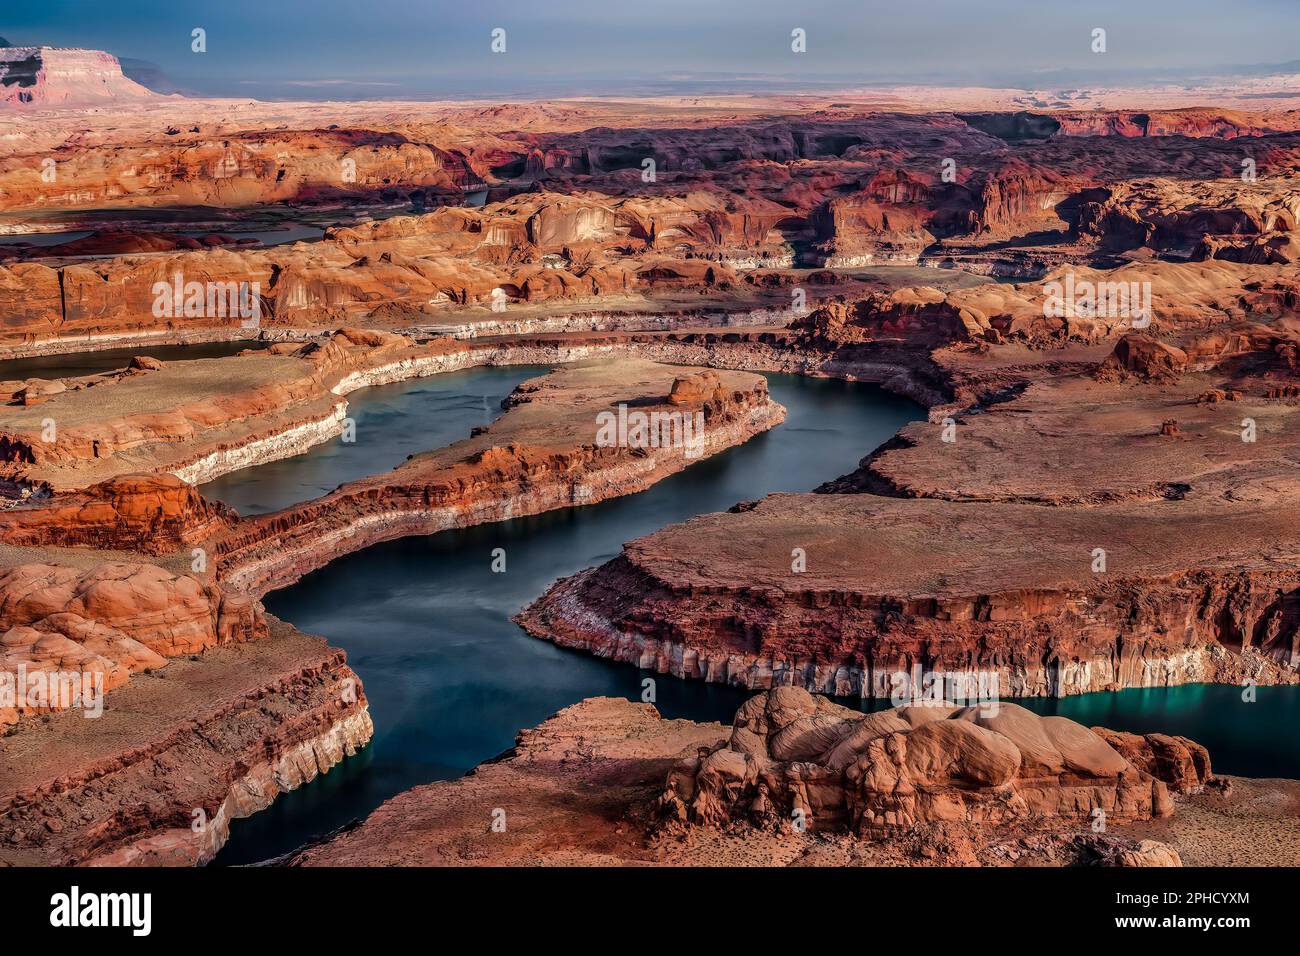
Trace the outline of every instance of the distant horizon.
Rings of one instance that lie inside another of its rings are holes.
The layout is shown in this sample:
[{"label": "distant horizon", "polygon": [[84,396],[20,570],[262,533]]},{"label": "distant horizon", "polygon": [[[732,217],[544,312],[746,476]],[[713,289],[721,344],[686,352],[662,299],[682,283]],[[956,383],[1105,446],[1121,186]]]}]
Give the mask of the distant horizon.
[{"label": "distant horizon", "polygon": [[[339,0],[289,0],[272,6],[240,0],[201,10],[159,0],[141,0],[125,12],[83,0],[54,0],[11,12],[0,31],[12,45],[101,49],[118,57],[127,73],[152,88],[201,96],[286,100],[406,100],[791,92],[914,85],[1026,90],[1093,89],[1139,84],[1184,84],[1217,76],[1261,76],[1300,71],[1290,39],[1300,28],[1300,6],[1272,0],[1243,0],[1229,9],[1206,0],[1141,4],[1100,0],[1087,10],[1051,9],[1004,0],[973,6],[957,0],[935,0],[922,12],[842,0],[805,4],[802,10],[774,0],[722,0],[706,5],[667,0],[645,8],[566,0],[539,10],[498,0],[484,0],[471,9],[444,1],[391,0],[360,6]],[[192,51],[192,30],[204,31],[205,52]],[[503,52],[492,52],[493,30],[501,28]],[[1105,51],[1094,51],[1096,29],[1104,30]],[[794,30],[803,30],[803,52],[795,52]]]}]

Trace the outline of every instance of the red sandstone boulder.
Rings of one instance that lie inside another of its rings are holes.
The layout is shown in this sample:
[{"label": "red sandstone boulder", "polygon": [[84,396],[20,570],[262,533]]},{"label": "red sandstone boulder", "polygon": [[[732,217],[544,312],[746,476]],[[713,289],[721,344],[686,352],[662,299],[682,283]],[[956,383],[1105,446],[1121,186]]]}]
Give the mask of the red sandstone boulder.
[{"label": "red sandstone boulder", "polygon": [[1027,776],[1044,776],[1060,774],[1065,769],[1066,759],[1057,745],[1048,734],[1040,717],[1027,709],[1014,704],[1000,703],[995,713],[987,714],[979,707],[964,708],[953,717],[960,720],[968,720],[1005,737],[1017,747],[1021,754],[1020,772]]},{"label": "red sandstone boulder", "polygon": [[1122,850],[1115,861],[1116,865],[1124,867],[1182,867],[1181,857],[1175,849],[1161,842],[1149,840],[1142,840],[1136,846]]},{"label": "red sandstone boulder", "polygon": [[703,370],[674,380],[668,399],[669,403],[675,405],[698,405],[724,397],[720,378],[717,373],[711,370]]},{"label": "red sandstone boulder", "polygon": [[63,382],[56,380],[30,380],[24,386],[13,393],[13,399],[22,405],[29,406],[43,403],[53,396],[66,392],[67,387]]},{"label": "red sandstone boulder", "polygon": [[[1047,825],[1083,826],[1092,820],[1095,810],[1118,822],[1166,815],[1173,810],[1165,784],[1111,746],[1103,735],[1062,717],[1043,717],[1009,703],[972,707],[914,705],[866,715],[794,687],[779,687],[749,699],[737,712],[730,741],[678,764],[670,773],[659,806],[669,820],[717,826],[773,825],[793,819],[812,829],[845,829],[858,834],[882,835],[927,824],[1000,824],[1015,821]],[[1154,768],[1164,765],[1153,758],[1144,761]]]},{"label": "red sandstone boulder", "polygon": [[1011,781],[1021,769],[1021,753],[1009,738],[971,723],[946,719],[930,721],[906,734],[889,738],[906,750],[905,766],[914,786],[937,786],[954,785],[997,788]]},{"label": "red sandstone boulder", "polygon": [[[0,669],[14,679],[19,673],[52,672],[99,674],[105,691],[125,683],[132,673],[162,665],[166,657],[199,652],[215,645],[264,637],[268,629],[259,603],[243,595],[225,593],[217,586],[149,564],[102,564],[89,570],[44,564],[23,564],[0,572]],[[0,724],[11,722],[23,711],[50,709],[50,705],[0,707]]]},{"label": "red sandstone boulder", "polygon": [[1067,770],[1083,776],[1094,777],[1115,777],[1128,768],[1127,761],[1099,736],[1082,725],[1063,717],[1049,716],[1040,719],[1046,735],[1061,752]]},{"label": "red sandstone boulder", "polygon": [[1214,259],[1251,264],[1287,264],[1300,260],[1300,240],[1290,232],[1260,235],[1247,238],[1205,236],[1193,252],[1191,258],[1198,261]]},{"label": "red sandstone boulder", "polygon": [[1172,381],[1178,379],[1187,368],[1189,361],[1187,353],[1181,349],[1147,335],[1132,333],[1126,335],[1117,342],[1111,354],[1099,366],[1096,376],[1100,381],[1121,381],[1131,377],[1144,381]]},{"label": "red sandstone boulder", "polygon": [[1212,777],[1209,752],[1206,748],[1184,737],[1166,735],[1157,733],[1141,735],[1093,727],[1094,732],[1133,765],[1166,783],[1171,791],[1178,793],[1194,793],[1200,791]]},{"label": "red sandstone boulder", "polygon": [[[0,572],[0,628],[28,625],[39,628],[44,620],[66,613],[115,629],[165,656],[201,651],[220,642],[223,636],[243,640],[264,635],[266,627],[259,614],[251,621],[247,609],[251,605],[233,596],[223,612],[225,594],[214,585],[206,585],[190,575],[175,574],[153,564],[109,563],[88,570],[44,564],[24,564]],[[222,619],[233,614],[233,622]]]}]

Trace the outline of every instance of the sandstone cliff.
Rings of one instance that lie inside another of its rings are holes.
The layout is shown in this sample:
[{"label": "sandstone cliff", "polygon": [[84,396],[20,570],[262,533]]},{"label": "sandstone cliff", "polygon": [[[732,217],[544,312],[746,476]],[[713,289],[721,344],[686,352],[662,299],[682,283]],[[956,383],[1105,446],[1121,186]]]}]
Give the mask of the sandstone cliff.
[{"label": "sandstone cliff", "polygon": [[101,51],[38,46],[34,47],[0,47],[0,107],[49,108],[152,99],[156,94],[124,76],[117,58]]},{"label": "sandstone cliff", "polygon": [[210,650],[200,658],[169,662],[165,678],[145,676],[114,692],[112,702],[96,720],[71,712],[56,714],[47,722],[25,722],[0,740],[0,863],[23,865],[199,865],[210,861],[226,840],[232,822],[265,808],[279,795],[312,780],[368,743],[373,730],[360,682],[344,662],[342,653],[273,620],[271,638]]}]

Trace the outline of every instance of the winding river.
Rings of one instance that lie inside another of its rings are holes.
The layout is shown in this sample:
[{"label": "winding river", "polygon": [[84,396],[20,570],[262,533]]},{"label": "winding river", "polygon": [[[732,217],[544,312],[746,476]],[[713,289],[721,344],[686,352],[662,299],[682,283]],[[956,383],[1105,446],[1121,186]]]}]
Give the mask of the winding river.
[{"label": "winding river", "polygon": [[[381,544],[342,558],[265,599],[269,611],[344,648],[365,686],[375,727],[374,740],[362,752],[250,818],[236,821],[216,864],[235,865],[267,860],[365,816],[386,799],[417,785],[454,778],[511,747],[518,731],[585,697],[610,694],[641,700],[645,679],[653,678],[657,706],[666,717],[729,722],[747,690],[671,678],[565,650],[526,635],[510,618],[558,578],[613,558],[624,542],[683,519],[777,491],[805,491],[851,470],[863,455],[924,412],[916,405],[870,385],[769,374],[771,394],[790,411],[785,424],[663,481],[644,492],[586,507]],[[535,366],[475,369],[359,391],[348,398],[358,429],[355,446],[332,443],[300,456],[229,475],[202,488],[246,513],[259,513],[319,495],[346,481],[392,467],[410,453],[452,442],[499,415],[499,401],[520,381],[543,371]],[[1035,709],[1117,729],[1182,733],[1209,745],[1218,770],[1260,776],[1300,776],[1300,744],[1261,737],[1259,727],[1293,727],[1300,714],[1300,688],[1260,688],[1258,703],[1241,705],[1237,687],[1194,686],[1020,702]],[[505,548],[506,572],[491,570],[492,549]],[[889,702],[844,702],[869,710]]]},{"label": "winding river", "polygon": [[[874,386],[770,374],[771,393],[790,412],[784,425],[693,466],[644,492],[586,507],[381,544],[340,559],[265,599],[269,611],[344,648],[365,686],[375,727],[374,740],[363,752],[252,817],[232,823],[231,838],[216,862],[244,864],[279,854],[365,815],[387,798],[419,784],[456,777],[510,747],[518,731],[587,696],[618,695],[641,699],[643,679],[649,675],[528,637],[510,618],[539,595],[555,580],[616,556],[625,541],[697,514],[721,510],[772,491],[806,491],[853,468],[862,454],[923,413],[919,407]],[[540,368],[475,369],[352,393],[349,412],[357,421],[356,451],[364,452],[374,440],[387,448],[365,466],[364,456],[326,445],[302,456],[233,474],[202,488],[242,509],[260,510],[315,496],[349,478],[390,467],[410,452],[464,437],[471,426],[496,418],[501,398]],[[657,704],[667,716],[727,721],[747,694],[739,689],[655,675]],[[491,551],[498,546],[506,550],[506,572],[491,572]],[[332,474],[331,461],[345,470]]]}]

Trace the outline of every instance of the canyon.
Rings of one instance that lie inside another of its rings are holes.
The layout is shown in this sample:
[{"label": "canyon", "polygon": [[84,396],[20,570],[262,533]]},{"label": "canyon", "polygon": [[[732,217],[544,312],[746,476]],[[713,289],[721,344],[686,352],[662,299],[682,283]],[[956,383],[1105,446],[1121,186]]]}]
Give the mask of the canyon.
[{"label": "canyon", "polygon": [[[1296,795],[1288,782],[1211,776],[1206,750],[1184,737],[1088,727],[1009,704],[992,720],[953,707],[869,712],[897,672],[984,672],[1007,698],[1048,698],[1205,683],[1254,688],[1300,684],[1296,493],[1300,270],[1295,257],[1300,131],[1290,93],[1243,86],[1208,106],[1166,90],[1057,99],[1042,107],[998,91],[746,97],[592,99],[521,104],[279,104],[156,96],[126,78],[108,53],[0,47],[8,135],[1,143],[0,260],[0,675],[92,675],[104,697],[96,719],[49,695],[0,703],[0,864],[196,865],[212,861],[239,821],[363,751],[375,731],[366,693],[342,651],[267,612],[262,601],[347,555],[387,542],[577,509],[637,493],[751,441],[779,440],[787,410],[770,395],[764,372],[877,384],[926,408],[887,441],[850,449],[860,463],[812,488],[743,501],[639,536],[514,610],[532,637],[648,672],[750,690],[732,726],[665,718],[649,705],[598,697],[573,702],[470,775],[396,795],[358,826],[280,860],[295,865],[522,863],[1174,864],[1225,861],[1255,826],[1290,827]],[[201,486],[344,442],[366,442],[351,403],[366,390],[474,368],[544,366],[513,389],[495,420],[450,443],[266,513],[240,514]],[[76,375],[6,375],[4,360],[126,346],[136,354],[119,368]],[[153,348],[218,341],[259,346],[208,358],[156,359]],[[320,239],[273,244],[249,232],[316,224]],[[770,824],[795,809],[818,823],[795,833]],[[485,812],[500,805],[511,822],[499,840]],[[255,297],[251,314],[231,307],[230,289]],[[1089,830],[1092,809],[1111,816],[1112,831]],[[634,437],[635,415],[665,428]],[[1192,823],[1223,834],[1218,852]]]},{"label": "canyon", "polygon": [[[15,787],[3,795],[5,859],[15,863],[164,864],[208,862],[224,843],[231,820],[255,812],[365,746],[372,732],[363,689],[340,653],[267,614],[257,598],[337,556],[395,536],[417,534],[596,501],[634,491],[780,422],[784,409],[770,400],[760,375],[670,367],[630,359],[565,369],[520,385],[498,422],[460,443],[412,459],[390,474],[356,482],[327,497],[262,517],[241,518],[229,508],[204,498],[176,474],[122,472],[139,464],[107,441],[99,448],[108,478],[72,492],[47,487],[1,515],[0,547],[12,557],[40,554],[60,563],[17,563],[3,576],[5,669],[21,678],[76,671],[100,675],[103,715],[86,721],[69,702],[30,697],[0,711],[11,731],[4,739],[5,780]],[[441,365],[415,363],[400,336],[346,332],[285,353],[307,368],[331,367],[324,381],[351,381],[351,388],[392,375],[435,374]],[[597,443],[597,411],[621,403],[662,414],[699,416],[693,445],[672,431],[608,446]],[[159,450],[194,437],[151,427],[124,447]],[[272,404],[248,409],[273,414],[265,427],[296,437],[295,408]],[[137,809],[124,819],[108,795],[130,792]],[[285,453],[282,447],[252,441],[248,460]],[[143,734],[126,753],[101,752],[124,734]],[[52,458],[63,475],[76,474],[76,444],[66,456]],[[66,738],[66,750],[40,742],[52,731]],[[175,693],[196,716],[177,721]],[[406,357],[406,365],[386,361],[382,343]],[[175,769],[177,781],[152,773],[160,762]],[[137,728],[139,706],[156,718]],[[101,398],[96,411],[114,414]],[[58,409],[60,392],[44,405]]]}]

